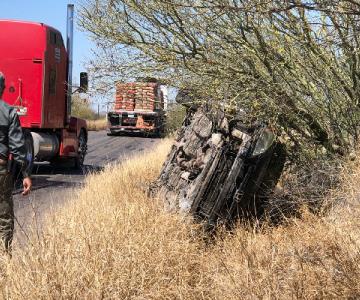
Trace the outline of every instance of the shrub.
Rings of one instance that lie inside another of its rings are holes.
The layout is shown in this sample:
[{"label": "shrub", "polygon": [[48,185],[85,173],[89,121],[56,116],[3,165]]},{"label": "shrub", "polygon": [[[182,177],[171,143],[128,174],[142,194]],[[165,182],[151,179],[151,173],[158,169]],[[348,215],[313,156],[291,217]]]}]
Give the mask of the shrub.
[{"label": "shrub", "polygon": [[90,101],[86,99],[82,99],[78,94],[76,94],[72,96],[72,116],[73,116],[88,120],[94,120],[97,118],[97,114],[95,113],[91,107]]}]

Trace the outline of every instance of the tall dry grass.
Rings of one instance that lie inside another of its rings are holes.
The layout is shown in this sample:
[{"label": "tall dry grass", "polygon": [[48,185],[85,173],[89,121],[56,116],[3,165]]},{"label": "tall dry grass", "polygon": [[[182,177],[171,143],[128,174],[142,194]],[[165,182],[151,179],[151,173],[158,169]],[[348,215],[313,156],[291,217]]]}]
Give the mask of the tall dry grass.
[{"label": "tall dry grass", "polygon": [[288,220],[287,224],[275,228],[267,227],[253,229],[240,225],[231,233],[221,232],[213,243],[205,243],[200,229],[183,216],[166,213],[156,201],[147,198],[145,188],[157,175],[170,145],[169,141],[165,141],[153,152],[130,160],[117,167],[110,167],[101,174],[89,176],[83,189],[78,191],[71,202],[47,217],[46,229],[39,237],[35,234],[22,249],[15,247],[13,258],[9,260],[5,256],[0,266],[2,273],[0,284],[3,298],[14,299],[270,299],[313,298],[321,299],[336,298],[356,299],[360,297],[360,210],[358,204],[360,173],[360,164],[353,165],[344,177],[348,183],[335,197],[346,195],[348,204],[335,208],[328,216],[318,217],[305,212],[302,218]]},{"label": "tall dry grass", "polygon": [[90,131],[94,131],[105,130],[107,127],[107,119],[105,118],[101,119],[93,120],[86,120],[87,125],[87,129]]}]

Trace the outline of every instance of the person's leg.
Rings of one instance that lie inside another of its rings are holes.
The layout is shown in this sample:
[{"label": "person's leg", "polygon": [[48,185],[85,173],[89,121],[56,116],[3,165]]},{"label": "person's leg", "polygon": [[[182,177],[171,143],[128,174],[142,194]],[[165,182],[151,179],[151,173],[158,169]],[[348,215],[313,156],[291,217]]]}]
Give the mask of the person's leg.
[{"label": "person's leg", "polygon": [[11,175],[9,174],[4,175],[0,174],[0,232],[1,246],[7,251],[11,251],[11,245],[13,237],[14,223],[14,215],[12,194],[13,186],[13,180]]}]

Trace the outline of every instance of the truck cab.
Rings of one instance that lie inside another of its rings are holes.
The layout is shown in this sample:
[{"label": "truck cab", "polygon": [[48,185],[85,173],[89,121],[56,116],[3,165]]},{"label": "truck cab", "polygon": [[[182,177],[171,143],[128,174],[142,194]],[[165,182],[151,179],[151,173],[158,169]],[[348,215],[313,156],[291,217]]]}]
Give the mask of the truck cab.
[{"label": "truck cab", "polygon": [[36,23],[4,20],[0,20],[0,26],[2,29],[0,33],[0,70],[4,73],[6,80],[6,87],[3,97],[6,102],[13,106],[17,107],[22,126],[26,128],[64,128],[65,125],[67,80],[67,54],[61,34],[55,29],[42,23]]},{"label": "truck cab", "polygon": [[40,23],[10,20],[0,20],[0,70],[5,76],[5,88],[3,100],[12,106],[16,107],[25,134],[29,160],[46,161],[73,160],[80,166],[83,162],[87,147],[87,130],[85,120],[70,117],[72,88],[71,83],[72,69],[72,33],[73,5],[68,5],[68,29],[70,20],[71,33],[67,38],[67,48],[65,48],[64,41],[59,31],[50,26]]}]

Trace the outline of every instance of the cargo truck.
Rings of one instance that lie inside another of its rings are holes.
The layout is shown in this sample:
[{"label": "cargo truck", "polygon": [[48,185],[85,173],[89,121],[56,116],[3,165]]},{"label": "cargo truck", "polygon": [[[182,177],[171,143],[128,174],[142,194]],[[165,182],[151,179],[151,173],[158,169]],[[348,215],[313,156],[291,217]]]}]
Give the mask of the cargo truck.
[{"label": "cargo truck", "polygon": [[121,133],[129,134],[130,133],[139,133],[154,136],[161,136],[164,131],[165,120],[166,116],[167,94],[167,90],[166,86],[159,84],[154,80],[150,81],[142,80],[144,81],[130,82],[126,83],[120,82],[116,82],[116,90],[114,108],[107,114],[108,122],[108,135],[113,135]]},{"label": "cargo truck", "polygon": [[[34,161],[47,161],[60,163],[72,160],[78,168],[83,164],[87,148],[87,129],[85,120],[77,118],[71,116],[72,74],[73,39],[73,22],[74,6],[70,4],[68,9],[66,49],[60,32],[50,26],[40,23],[9,20],[0,20],[0,71],[4,73],[6,80],[6,88],[2,99],[16,108],[25,134],[28,160],[31,166]],[[80,77],[82,91],[86,91],[87,81],[87,73],[82,73]]]}]

